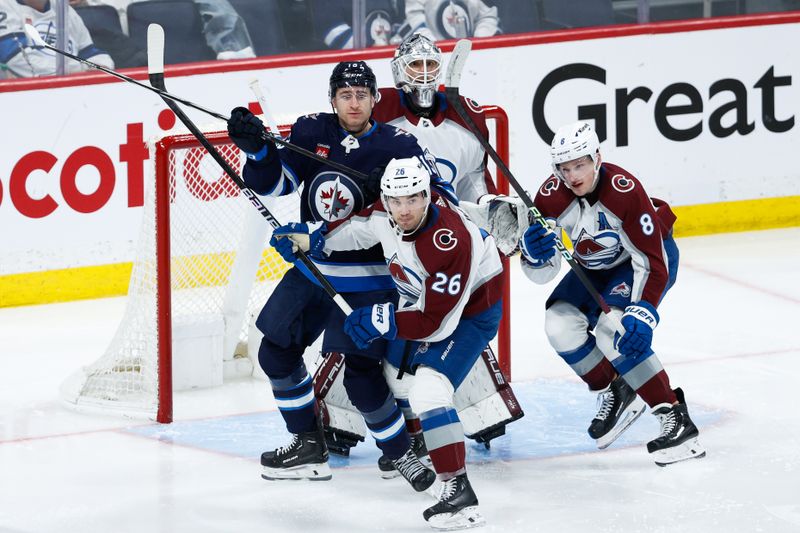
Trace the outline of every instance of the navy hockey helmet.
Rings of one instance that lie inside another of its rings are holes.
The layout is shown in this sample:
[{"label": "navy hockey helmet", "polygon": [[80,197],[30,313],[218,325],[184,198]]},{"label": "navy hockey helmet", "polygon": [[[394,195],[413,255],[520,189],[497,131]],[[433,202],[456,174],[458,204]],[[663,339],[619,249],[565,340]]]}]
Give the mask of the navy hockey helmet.
[{"label": "navy hockey helmet", "polygon": [[363,61],[339,62],[334,68],[329,81],[329,99],[333,99],[337,89],[345,87],[368,87],[374,98],[377,94],[377,83],[376,78],[371,68]]}]

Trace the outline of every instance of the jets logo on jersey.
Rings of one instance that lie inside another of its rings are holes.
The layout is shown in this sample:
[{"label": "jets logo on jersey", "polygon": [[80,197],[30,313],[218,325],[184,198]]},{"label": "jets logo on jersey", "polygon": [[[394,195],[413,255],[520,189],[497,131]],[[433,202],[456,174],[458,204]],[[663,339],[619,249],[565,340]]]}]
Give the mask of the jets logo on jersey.
[{"label": "jets logo on jersey", "polygon": [[627,283],[623,282],[611,289],[610,295],[620,295],[626,298],[630,296],[631,292],[631,288],[629,287]]},{"label": "jets logo on jersey", "polygon": [[461,38],[468,37],[473,35],[472,24],[467,7],[462,0],[456,0],[448,2],[442,2],[438,8],[434,19],[440,33],[447,36],[445,38]]},{"label": "jets logo on jersey", "polygon": [[444,228],[440,228],[434,232],[433,241],[434,246],[441,251],[449,251],[455,248],[458,242],[457,238],[455,238],[452,230]]},{"label": "jets logo on jersey", "polygon": [[412,271],[404,267],[399,261],[396,253],[387,261],[390,273],[397,287],[398,293],[406,300],[412,303],[416,303],[420,296],[422,283],[419,277]]},{"label": "jets logo on jersey", "polygon": [[312,179],[309,185],[308,206],[314,217],[314,220],[318,220],[330,222],[346,218],[352,214],[356,208],[360,210],[362,201],[360,190],[350,177],[332,171],[327,171],[319,174]]},{"label": "jets logo on jersey", "polygon": [[316,151],[315,149],[316,154],[322,157],[327,159],[329,155],[330,151],[330,146],[328,145],[323,144],[319,143],[321,144],[317,144]]},{"label": "jets logo on jersey", "polygon": [[590,234],[583,228],[575,244],[575,254],[581,263],[588,268],[597,268],[606,265],[610,265],[614,263],[622,253],[622,247],[620,241],[619,234],[613,231],[604,231],[594,235]]}]

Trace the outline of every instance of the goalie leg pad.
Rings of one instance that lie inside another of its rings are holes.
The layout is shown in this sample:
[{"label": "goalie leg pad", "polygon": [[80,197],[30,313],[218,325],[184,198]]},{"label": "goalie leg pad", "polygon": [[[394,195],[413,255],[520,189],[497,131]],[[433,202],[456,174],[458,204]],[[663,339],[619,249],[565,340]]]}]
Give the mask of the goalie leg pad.
[{"label": "goalie leg pad", "polygon": [[351,402],[344,387],[344,356],[337,352],[329,352],[321,355],[323,361],[318,365],[314,378],[314,391],[322,419],[327,444],[331,453],[348,456],[349,449],[365,439],[366,429],[362,415]]},{"label": "goalie leg pad", "polygon": [[505,425],[522,417],[524,413],[511,387],[503,375],[491,347],[487,346],[473,366],[465,379],[455,392],[454,402],[467,437],[487,445],[492,439],[505,434]]}]

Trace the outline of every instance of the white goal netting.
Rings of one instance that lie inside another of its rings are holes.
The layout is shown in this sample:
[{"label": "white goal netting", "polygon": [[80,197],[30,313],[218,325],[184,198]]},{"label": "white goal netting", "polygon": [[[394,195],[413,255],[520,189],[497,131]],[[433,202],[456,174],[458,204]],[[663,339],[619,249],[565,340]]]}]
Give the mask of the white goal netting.
[{"label": "white goal netting", "polygon": [[[79,408],[118,411],[128,415],[155,418],[159,407],[159,394],[170,395],[172,391],[163,391],[165,378],[159,359],[159,343],[166,327],[171,328],[172,344],[177,349],[182,341],[190,352],[198,341],[202,350],[218,344],[224,360],[231,361],[241,356],[250,322],[263,305],[271,289],[289,266],[267,245],[271,227],[206,151],[190,135],[164,137],[150,146],[152,163],[138,244],[129,286],[127,307],[116,334],[106,351],[96,362],[77,371],[65,381],[61,388],[62,399]],[[263,198],[264,203],[280,222],[299,220],[299,203],[297,194],[280,198]],[[207,134],[228,162],[239,171],[243,164],[239,150],[229,143],[225,133]],[[156,247],[168,251],[171,270],[170,284],[159,292],[158,279],[167,279],[166,262],[157,260]],[[191,373],[191,368],[173,368],[173,376],[185,384],[183,369]],[[163,305],[171,294],[171,311]],[[196,361],[188,366],[202,366],[206,361]],[[169,225],[163,219],[168,209]],[[155,187],[159,179],[163,187]]]}]

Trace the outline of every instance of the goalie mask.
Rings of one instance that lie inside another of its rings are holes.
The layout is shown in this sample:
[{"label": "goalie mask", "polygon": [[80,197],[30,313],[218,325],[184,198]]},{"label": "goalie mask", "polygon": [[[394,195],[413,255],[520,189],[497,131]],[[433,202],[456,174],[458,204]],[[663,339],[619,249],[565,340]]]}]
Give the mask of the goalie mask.
[{"label": "goalie mask", "polygon": [[395,86],[411,96],[414,103],[419,107],[425,109],[432,107],[434,96],[440,83],[442,59],[441,51],[433,41],[421,34],[413,34],[399,45],[392,60],[391,65]]},{"label": "goalie mask", "polygon": [[551,153],[553,173],[558,178],[571,190],[573,189],[560,170],[558,165],[579,159],[585,156],[589,156],[593,162],[594,172],[593,180],[590,191],[595,189],[599,175],[600,164],[599,149],[600,143],[597,135],[589,123],[580,121],[560,127],[556,132],[551,145]]},{"label": "goalie mask", "polygon": [[409,235],[417,231],[425,222],[431,195],[430,188],[431,176],[425,164],[417,157],[412,158],[392,159],[387,166],[381,180],[381,200],[389,216],[389,221],[398,236]]},{"label": "goalie mask", "polygon": [[351,61],[349,62],[340,62],[334,68],[329,80],[329,99],[333,99],[336,95],[337,89],[347,87],[367,87],[373,97],[377,97],[377,85],[376,78],[371,68],[363,61]]}]

